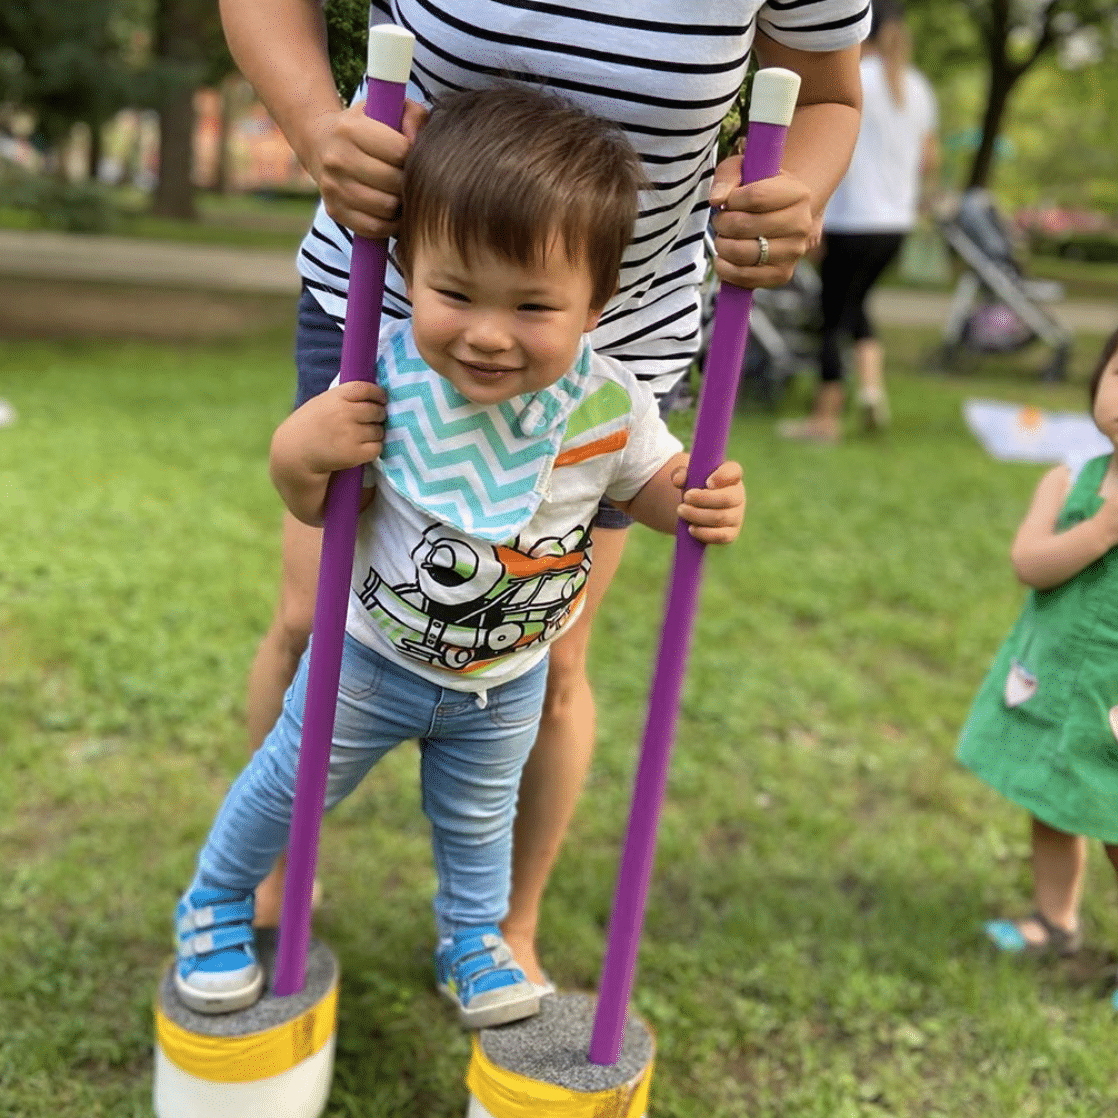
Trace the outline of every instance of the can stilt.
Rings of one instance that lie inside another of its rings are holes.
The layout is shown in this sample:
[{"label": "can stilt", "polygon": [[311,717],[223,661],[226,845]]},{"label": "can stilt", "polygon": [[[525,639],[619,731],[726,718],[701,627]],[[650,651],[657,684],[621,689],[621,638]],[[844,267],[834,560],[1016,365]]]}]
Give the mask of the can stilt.
[{"label": "can stilt", "polygon": [[[173,963],[162,977],[155,1009],[156,1029],[153,1100],[156,1118],[210,1118],[215,1115],[235,1115],[239,1118],[318,1118],[324,1111],[331,1084],[336,1033],[339,969],[335,956],[323,943],[312,940],[308,953],[305,987],[300,993],[279,999],[267,992],[253,1007],[222,1015],[199,1015],[182,1004],[173,986]],[[275,950],[275,933],[258,933],[259,955],[270,976]]]},{"label": "can stilt", "polygon": [[646,1118],[655,1047],[652,1031],[637,1015],[629,1014],[620,1058],[616,1064],[604,1066],[591,1063],[587,1056],[594,1020],[596,997],[584,994],[562,994],[543,998],[539,1015],[504,1027],[482,1030],[475,1035],[467,1080],[470,1096],[466,1118],[622,1118]]}]

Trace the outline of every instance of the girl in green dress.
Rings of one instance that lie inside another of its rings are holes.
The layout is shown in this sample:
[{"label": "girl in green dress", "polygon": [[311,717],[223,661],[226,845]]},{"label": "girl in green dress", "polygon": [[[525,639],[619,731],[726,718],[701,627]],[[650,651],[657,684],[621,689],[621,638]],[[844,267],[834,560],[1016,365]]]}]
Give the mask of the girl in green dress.
[{"label": "girl in green dress", "polygon": [[[972,772],[1031,813],[1034,911],[1023,919],[990,921],[985,932],[999,949],[1011,952],[1071,954],[1081,945],[1079,906],[1086,861],[1086,838],[1100,839],[1118,872],[1118,456],[1107,454],[1089,461],[1076,474],[1062,464],[1044,474],[1011,548],[1015,575],[1032,590],[977,696],[959,742],[958,757]],[[1106,344],[1090,384],[1092,415],[1100,431],[1118,447],[1118,330]]]}]

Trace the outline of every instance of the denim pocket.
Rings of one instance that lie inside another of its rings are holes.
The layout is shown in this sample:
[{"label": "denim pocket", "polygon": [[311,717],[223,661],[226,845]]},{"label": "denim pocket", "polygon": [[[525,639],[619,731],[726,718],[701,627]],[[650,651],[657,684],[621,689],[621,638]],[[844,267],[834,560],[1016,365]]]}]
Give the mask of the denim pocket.
[{"label": "denim pocket", "polygon": [[546,658],[523,676],[488,693],[486,711],[494,725],[506,729],[522,729],[538,722],[541,714],[546,686],[547,662]]},{"label": "denim pocket", "polygon": [[355,703],[363,703],[380,692],[383,673],[383,661],[381,657],[359,645],[353,638],[347,636],[344,649],[339,680],[339,700],[347,699]]}]

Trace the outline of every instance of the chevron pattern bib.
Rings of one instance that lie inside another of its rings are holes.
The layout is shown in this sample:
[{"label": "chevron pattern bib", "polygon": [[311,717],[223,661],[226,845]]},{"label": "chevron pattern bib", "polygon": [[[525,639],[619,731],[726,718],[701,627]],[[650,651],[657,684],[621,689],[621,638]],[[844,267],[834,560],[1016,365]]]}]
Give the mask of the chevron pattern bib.
[{"label": "chevron pattern bib", "polygon": [[551,387],[488,407],[472,403],[427,365],[416,349],[410,323],[403,323],[386,336],[378,362],[377,376],[388,397],[383,450],[376,471],[393,489],[431,518],[489,543],[508,543],[528,524],[546,493],[550,472],[564,435],[567,420],[583,397],[589,378],[590,346],[585,339],[572,368]]}]

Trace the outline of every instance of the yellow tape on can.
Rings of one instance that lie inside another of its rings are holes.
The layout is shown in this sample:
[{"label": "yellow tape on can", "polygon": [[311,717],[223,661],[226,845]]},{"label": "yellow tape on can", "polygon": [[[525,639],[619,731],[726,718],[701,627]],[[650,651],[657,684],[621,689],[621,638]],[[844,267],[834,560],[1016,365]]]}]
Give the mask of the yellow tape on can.
[{"label": "yellow tape on can", "polygon": [[530,1079],[496,1065],[485,1054],[475,1035],[472,1045],[472,1056],[466,1079],[469,1090],[494,1118],[574,1118],[641,1118],[646,1115],[652,1075],[651,1062],[639,1079],[610,1090],[590,1093],[577,1091]]},{"label": "yellow tape on can", "polygon": [[323,998],[294,1019],[267,1030],[242,1036],[212,1037],[190,1032],[168,1019],[157,1005],[156,1012],[156,1040],[163,1054],[181,1070],[208,1082],[237,1083],[256,1081],[277,1076],[293,1068],[316,1053],[325,1045],[336,1028],[338,984],[334,983]]}]

